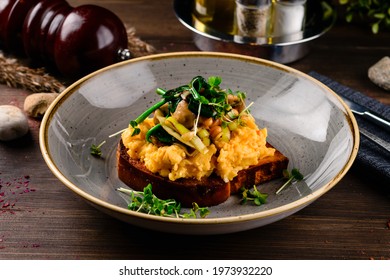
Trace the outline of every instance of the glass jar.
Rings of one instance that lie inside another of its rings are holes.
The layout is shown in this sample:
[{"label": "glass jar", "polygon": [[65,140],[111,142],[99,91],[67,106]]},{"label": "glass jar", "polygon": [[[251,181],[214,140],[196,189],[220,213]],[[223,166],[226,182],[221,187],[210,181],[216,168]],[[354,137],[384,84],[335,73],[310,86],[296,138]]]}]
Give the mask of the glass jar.
[{"label": "glass jar", "polygon": [[271,14],[271,0],[236,0],[236,18],[237,28],[238,34],[242,36],[253,37],[264,37],[268,35],[270,18]]},{"label": "glass jar", "polygon": [[220,32],[231,34],[235,34],[235,0],[196,0],[194,3],[193,13],[196,18],[197,19],[208,27],[210,27]]},{"label": "glass jar", "polygon": [[276,37],[290,35],[303,31],[305,22],[306,8],[306,0],[273,0],[272,25],[272,36]]}]

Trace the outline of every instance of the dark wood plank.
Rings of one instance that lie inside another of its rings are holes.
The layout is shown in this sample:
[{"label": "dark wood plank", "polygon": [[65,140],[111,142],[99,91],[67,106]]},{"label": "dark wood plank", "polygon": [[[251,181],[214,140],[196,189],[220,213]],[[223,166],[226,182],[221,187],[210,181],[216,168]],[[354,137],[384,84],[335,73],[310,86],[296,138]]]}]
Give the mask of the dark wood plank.
[{"label": "dark wood plank", "polygon": [[[0,178],[3,185],[0,192],[5,192],[2,198],[14,206],[0,208],[0,259],[232,259],[390,259],[390,196],[388,183],[373,174],[368,174],[357,165],[329,192],[309,206],[292,216],[264,227],[240,233],[203,237],[196,236],[192,237],[160,233],[137,228],[114,219],[98,211],[74,194],[58,181],[46,166],[40,153],[38,135],[40,120],[29,119],[30,134],[22,139],[8,143],[0,143]],[[390,36],[386,33],[374,35],[367,29],[340,21],[331,31],[313,43],[312,52],[306,57],[289,65],[304,72],[316,71],[379,100],[390,105],[390,95],[370,82],[367,77],[368,67],[390,52]],[[197,50],[192,40],[192,34],[176,20],[172,7],[172,1],[112,0],[94,0],[94,4],[106,7],[117,13],[126,24],[135,28],[139,37],[156,47],[157,52],[167,52]],[[12,104],[22,108],[24,99],[29,92],[0,85],[0,104]],[[87,0],[71,0],[73,6],[92,2]],[[6,182],[10,182],[11,186],[6,186]],[[24,185],[27,181],[28,191]]]}]

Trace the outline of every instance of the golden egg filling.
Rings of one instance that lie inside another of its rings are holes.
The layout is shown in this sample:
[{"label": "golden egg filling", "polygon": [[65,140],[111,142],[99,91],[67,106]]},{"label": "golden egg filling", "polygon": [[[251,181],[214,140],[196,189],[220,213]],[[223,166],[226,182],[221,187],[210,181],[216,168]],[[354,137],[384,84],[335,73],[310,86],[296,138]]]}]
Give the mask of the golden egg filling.
[{"label": "golden egg filling", "polygon": [[180,178],[194,178],[199,180],[214,173],[221,177],[225,182],[229,182],[241,171],[258,164],[260,160],[274,155],[276,149],[266,146],[267,129],[258,127],[250,112],[250,107],[245,104],[245,93],[238,91],[234,92],[229,89],[221,89],[221,77],[211,77],[207,79],[197,75],[190,83],[171,90],[157,89],[157,93],[161,95],[161,101],[153,105],[136,119],[130,122],[129,127],[122,133],[121,138],[130,158],[141,161],[149,171],[174,181]]}]

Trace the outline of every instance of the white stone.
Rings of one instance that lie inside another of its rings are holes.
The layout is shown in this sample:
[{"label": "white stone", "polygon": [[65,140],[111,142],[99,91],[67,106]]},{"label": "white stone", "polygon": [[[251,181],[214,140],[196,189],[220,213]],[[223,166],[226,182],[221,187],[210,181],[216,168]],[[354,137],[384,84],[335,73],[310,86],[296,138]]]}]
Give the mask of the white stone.
[{"label": "white stone", "polygon": [[386,56],[387,57],[384,57],[368,69],[368,76],[372,82],[386,90],[390,91],[390,57]]},{"label": "white stone", "polygon": [[28,121],[27,117],[25,115],[22,110],[15,106],[9,105],[0,105],[0,141],[8,141],[16,139],[26,135],[29,130]]}]

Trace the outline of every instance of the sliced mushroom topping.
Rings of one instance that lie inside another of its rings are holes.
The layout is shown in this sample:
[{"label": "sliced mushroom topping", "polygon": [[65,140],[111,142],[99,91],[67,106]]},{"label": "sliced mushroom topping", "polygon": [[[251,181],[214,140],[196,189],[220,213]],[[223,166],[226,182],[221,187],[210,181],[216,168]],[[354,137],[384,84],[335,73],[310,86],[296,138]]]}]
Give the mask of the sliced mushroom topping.
[{"label": "sliced mushroom topping", "polygon": [[195,114],[191,112],[188,108],[188,103],[184,100],[183,100],[179,102],[175,111],[172,115],[179,123],[183,124],[186,128],[190,129],[193,127],[196,116]]}]

